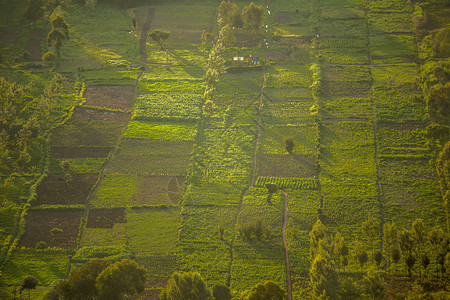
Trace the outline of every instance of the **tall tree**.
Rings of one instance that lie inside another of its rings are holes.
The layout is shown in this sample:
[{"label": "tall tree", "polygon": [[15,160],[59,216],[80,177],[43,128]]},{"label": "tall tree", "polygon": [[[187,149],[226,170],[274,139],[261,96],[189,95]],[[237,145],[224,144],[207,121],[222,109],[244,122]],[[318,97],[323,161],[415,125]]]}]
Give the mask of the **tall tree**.
[{"label": "tall tree", "polygon": [[[412,227],[411,231],[414,244],[414,249],[417,260],[421,262],[423,257],[423,243],[425,242],[426,234],[425,236],[424,224],[422,219],[417,219],[412,223]],[[420,274],[421,277],[421,270],[419,266]]]},{"label": "tall tree", "polygon": [[175,272],[171,276],[167,284],[165,289],[161,292],[160,297],[161,300],[174,300],[197,299],[204,299],[206,300],[211,299],[211,293],[207,288],[205,283],[199,273],[194,272],[190,272],[184,273]]},{"label": "tall tree", "polygon": [[251,2],[248,6],[244,7],[243,11],[242,12],[242,19],[244,27],[244,28],[251,29],[257,29],[261,27],[264,19],[264,9],[262,5],[257,5],[253,2]]},{"label": "tall tree", "polygon": [[35,289],[38,283],[38,281],[35,277],[28,275],[27,276],[23,278],[20,284],[20,292],[21,294],[24,289],[28,290],[28,297],[30,300],[30,293],[32,289]]},{"label": "tall tree", "polygon": [[125,259],[110,266],[103,270],[96,279],[96,287],[99,293],[98,299],[103,300],[120,300],[125,295],[135,295],[139,294],[144,290],[147,273],[146,269],[140,266],[134,261],[129,259]]},{"label": "tall tree", "polygon": [[[408,271],[408,275],[411,276],[411,266],[414,265],[415,261],[412,251],[413,251],[414,243],[412,232],[410,230],[404,229],[399,234],[399,243],[403,258]],[[414,263],[413,261],[414,258]]]},{"label": "tall tree", "polygon": [[383,227],[383,240],[384,242],[383,251],[388,261],[387,263],[388,267],[389,269],[390,267],[391,259],[391,254],[393,250],[396,246],[398,242],[397,235],[397,228],[394,222],[389,222],[391,223],[385,223]]},{"label": "tall tree", "polygon": [[262,300],[266,299],[275,300],[282,300],[286,299],[286,294],[284,290],[277,284],[276,283],[271,281],[268,281],[264,283],[261,283],[251,289],[247,297],[247,300]]},{"label": "tall tree", "polygon": [[52,27],[51,31],[47,35],[46,43],[48,47],[54,47],[56,53],[59,58],[60,55],[60,50],[62,46],[64,40],[69,38],[69,27],[65,21],[62,9],[59,5],[50,16],[50,22]]},{"label": "tall tree", "polygon": [[377,220],[371,215],[369,215],[368,219],[362,223],[362,227],[361,228],[363,233],[367,240],[370,244],[372,249],[372,259],[374,259],[374,246],[376,241],[379,236],[380,230],[380,226],[378,220]]}]

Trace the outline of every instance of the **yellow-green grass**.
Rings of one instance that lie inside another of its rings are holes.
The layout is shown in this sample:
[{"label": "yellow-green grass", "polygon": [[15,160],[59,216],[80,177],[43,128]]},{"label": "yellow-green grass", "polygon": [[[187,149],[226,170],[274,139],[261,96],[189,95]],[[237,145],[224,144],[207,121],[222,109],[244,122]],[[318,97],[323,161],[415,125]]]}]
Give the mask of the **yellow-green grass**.
[{"label": "yellow-green grass", "polygon": [[100,185],[96,190],[91,201],[91,204],[96,207],[119,207],[130,206],[132,197],[135,195],[136,191],[137,178],[134,176],[124,175],[110,174],[106,174],[102,180]]},{"label": "yellow-green grass", "polygon": [[213,101],[217,106],[226,108],[228,107],[256,105],[259,101],[260,90],[262,82],[262,75],[260,71],[254,71],[237,74],[226,74],[221,76],[217,85],[217,89]]},{"label": "yellow-green grass", "polygon": [[292,153],[297,154],[309,154],[314,153],[316,148],[317,130],[315,126],[311,125],[312,126],[268,126],[262,127],[262,132],[258,152],[266,154],[287,154],[287,149],[286,151],[284,139],[292,138],[294,142],[294,148]]},{"label": "yellow-green grass", "polygon": [[126,214],[126,227],[128,242],[130,248],[136,256],[160,255],[175,254],[179,252],[178,245],[178,238],[181,221],[180,214],[180,210],[177,206],[172,208],[136,208],[129,210]]},{"label": "yellow-green grass", "polygon": [[261,111],[262,111],[262,118],[264,124],[273,125],[287,125],[291,126],[300,125],[306,125],[310,126],[314,124],[314,119],[310,109],[314,104],[313,99],[307,99],[301,100],[296,98],[295,101],[289,102],[290,101],[277,102],[273,102],[265,101]]},{"label": "yellow-green grass", "polygon": [[192,142],[182,141],[148,140],[140,139],[122,139],[117,152],[106,169],[106,173],[111,173],[153,175],[182,175],[187,173],[190,156],[193,147]]},{"label": "yellow-green grass", "polygon": [[70,163],[69,172],[76,173],[99,173],[102,169],[107,159],[103,158],[80,158],[60,159],[56,159],[52,158],[51,160],[50,171],[53,173],[64,173],[60,165],[62,161],[67,161]]},{"label": "yellow-green grass", "polygon": [[410,33],[414,31],[413,25],[411,19],[411,13],[396,13],[393,12],[389,13],[368,13],[369,30],[370,34],[403,32],[401,33]]},{"label": "yellow-green grass", "polygon": [[328,98],[322,100],[321,114],[324,118],[339,119],[371,119],[372,115],[371,98]]},{"label": "yellow-green grass", "polygon": [[266,70],[266,78],[265,87],[271,88],[308,88],[311,84],[311,80],[310,76],[309,67],[303,64],[287,63],[279,63],[269,66]]},{"label": "yellow-green grass", "polygon": [[355,19],[339,20],[325,20],[318,25],[319,39],[320,36],[327,37],[334,37],[339,36],[337,37],[360,36],[364,36],[367,32],[366,27],[366,23],[365,19]]},{"label": "yellow-green grass", "polygon": [[201,79],[164,79],[158,80],[148,79],[144,79],[139,82],[139,94],[153,93],[158,92],[158,93],[177,92],[199,94],[204,92],[204,81]]},{"label": "yellow-green grass", "polygon": [[137,98],[133,111],[134,119],[145,120],[164,120],[187,121],[194,121],[200,118],[201,112],[201,106],[203,102],[203,95],[199,94],[194,94],[157,93],[153,94],[142,95]]},{"label": "yellow-green grass", "polygon": [[183,200],[183,204],[186,205],[202,206],[204,205],[233,206],[238,205],[243,186],[236,184],[228,183],[224,181],[222,182],[209,182],[205,181],[200,184],[196,185],[190,185],[187,190],[184,194]]},{"label": "yellow-green grass", "polygon": [[69,262],[68,255],[74,254],[74,250],[46,249],[48,250],[22,249],[17,249],[9,260],[4,266],[2,277],[0,279],[1,285],[19,285],[21,281],[27,274],[35,277],[40,285],[50,285],[53,281],[61,279],[65,277],[69,266]]},{"label": "yellow-green grass", "polygon": [[123,246],[127,245],[127,238],[126,227],[125,223],[114,223],[112,228],[84,228],[82,237],[81,242],[81,247],[98,246]]},{"label": "yellow-green grass", "polygon": [[193,141],[195,137],[196,133],[196,126],[192,124],[180,123],[171,123],[154,121],[134,120],[129,123],[124,135],[124,137],[129,138],[149,139],[154,140],[181,141]]}]

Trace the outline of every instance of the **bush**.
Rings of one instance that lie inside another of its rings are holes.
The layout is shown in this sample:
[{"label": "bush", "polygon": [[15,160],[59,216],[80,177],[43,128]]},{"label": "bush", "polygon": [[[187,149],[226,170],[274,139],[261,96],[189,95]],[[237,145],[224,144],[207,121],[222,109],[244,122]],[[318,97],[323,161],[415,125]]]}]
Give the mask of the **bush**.
[{"label": "bush", "polygon": [[42,57],[42,60],[46,63],[48,63],[53,62],[56,58],[56,54],[54,52],[50,51],[46,52]]},{"label": "bush", "polygon": [[61,234],[63,233],[63,229],[57,228],[56,227],[52,229],[51,228],[50,233],[53,235],[51,236]]},{"label": "bush", "polygon": [[47,248],[47,244],[43,241],[40,241],[36,243],[35,248],[37,250],[42,250]]}]

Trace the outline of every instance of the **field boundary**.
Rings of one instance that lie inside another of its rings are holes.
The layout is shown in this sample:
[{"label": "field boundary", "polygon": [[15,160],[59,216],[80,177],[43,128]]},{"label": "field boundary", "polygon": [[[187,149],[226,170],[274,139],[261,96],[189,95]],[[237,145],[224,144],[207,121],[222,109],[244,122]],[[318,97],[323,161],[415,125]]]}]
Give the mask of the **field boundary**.
[{"label": "field boundary", "polygon": [[283,242],[285,253],[286,277],[287,275],[287,288],[288,300],[292,300],[292,284],[290,272],[290,265],[288,248],[286,235],[286,231],[288,223],[289,208],[288,207],[289,201],[287,192],[283,190],[284,196],[284,208],[283,221],[282,232]]}]

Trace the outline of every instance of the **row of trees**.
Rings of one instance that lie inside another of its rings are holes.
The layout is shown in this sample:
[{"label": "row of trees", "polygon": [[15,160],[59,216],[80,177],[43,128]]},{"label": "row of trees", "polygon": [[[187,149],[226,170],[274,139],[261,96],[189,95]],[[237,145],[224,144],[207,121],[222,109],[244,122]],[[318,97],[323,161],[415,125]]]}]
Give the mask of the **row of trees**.
[{"label": "row of trees", "polygon": [[[354,240],[350,250],[341,234],[330,230],[319,219],[310,233],[310,278],[313,297],[318,298],[323,297],[331,299],[355,299],[361,296],[379,298],[383,297],[384,291],[384,283],[383,276],[391,272],[392,267],[403,261],[407,273],[411,278],[413,268],[417,269],[421,278],[430,276],[429,267],[434,264],[437,275],[446,276],[450,273],[450,239],[438,225],[426,232],[422,219],[415,219],[410,229],[399,230],[394,223],[386,223],[383,228],[383,251],[375,251],[376,245],[380,238],[380,225],[376,219],[370,216],[367,220],[362,223],[361,230],[365,242]],[[367,263],[371,262],[370,266],[362,281],[356,282],[339,277],[339,268],[344,270],[349,263],[349,256],[353,257],[362,270]],[[370,245],[371,256],[365,250],[365,245]]]},{"label": "row of trees", "polygon": [[231,1],[225,1],[223,0],[219,7],[219,16],[218,23],[220,27],[229,26],[233,28],[257,29],[260,28],[264,19],[264,9],[262,5],[257,5],[253,2],[243,8],[242,13],[236,3],[232,3]]}]

